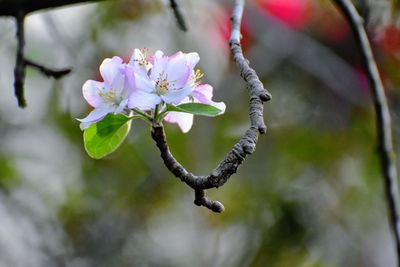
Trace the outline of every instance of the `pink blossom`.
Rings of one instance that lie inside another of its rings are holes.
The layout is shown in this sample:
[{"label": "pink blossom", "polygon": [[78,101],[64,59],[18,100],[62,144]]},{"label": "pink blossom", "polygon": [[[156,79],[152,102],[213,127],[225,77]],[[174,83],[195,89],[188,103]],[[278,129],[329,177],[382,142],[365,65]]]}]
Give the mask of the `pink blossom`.
[{"label": "pink blossom", "polygon": [[[200,103],[213,106],[221,110],[220,114],[224,114],[226,107],[223,102],[215,102],[211,100],[213,96],[213,88],[208,84],[202,84],[197,86],[196,86],[190,96],[184,99],[180,104],[187,103]],[[191,128],[193,123],[193,114],[178,112],[170,112],[165,116],[164,120],[170,123],[176,123],[182,131],[184,133],[188,132]]]},{"label": "pink blossom", "polygon": [[130,96],[128,104],[129,108],[138,108],[147,110],[152,109],[158,104],[162,102],[170,104],[178,104],[192,92],[197,82],[192,79],[194,73],[194,66],[199,62],[199,57],[197,53],[186,53],[178,52],[171,56],[165,56],[162,51],[157,51],[149,60],[146,56],[146,51],[135,49],[129,65],[133,70],[135,77],[137,89]]},{"label": "pink blossom", "polygon": [[86,129],[92,124],[104,118],[107,114],[112,113],[116,114],[122,112],[127,106],[128,102],[128,98],[134,89],[134,75],[130,76],[126,75],[126,64],[123,64],[122,58],[116,57],[105,59],[100,66],[100,72],[104,82],[89,80],[85,82],[82,89],[84,98],[94,109],[90,112],[88,116],[82,119],[78,119],[81,123],[80,125],[81,129]]},{"label": "pink blossom", "polygon": [[209,84],[200,85],[199,80],[202,76],[202,72],[194,69],[199,60],[198,53],[186,53],[178,52],[171,56],[166,56],[159,50],[152,56],[147,58],[147,50],[135,49],[128,65],[124,64],[119,56],[104,60],[100,67],[100,72],[103,78],[104,82],[89,80],[83,85],[83,96],[94,109],[86,118],[81,119],[81,129],[86,129],[92,124],[103,119],[108,113],[121,113],[131,109],[139,115],[147,118],[151,115],[156,120],[162,120],[164,114],[165,121],[178,124],[183,132],[187,132],[191,129],[193,122],[193,114],[182,112],[169,112],[167,104],[176,106],[185,103],[199,103],[216,107],[221,115],[225,110],[225,103],[212,101],[213,89]]}]

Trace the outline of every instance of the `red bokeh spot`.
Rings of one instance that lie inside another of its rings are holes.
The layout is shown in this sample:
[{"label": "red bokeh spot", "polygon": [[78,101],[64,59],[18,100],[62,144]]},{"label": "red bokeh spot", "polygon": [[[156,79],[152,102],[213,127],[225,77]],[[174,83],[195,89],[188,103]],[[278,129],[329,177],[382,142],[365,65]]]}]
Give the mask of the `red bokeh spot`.
[{"label": "red bokeh spot", "polygon": [[350,31],[349,27],[344,19],[336,17],[328,17],[328,19],[325,17],[320,20],[316,26],[320,35],[322,37],[330,42],[339,43],[345,40],[349,35]]},{"label": "red bokeh spot", "polygon": [[[230,36],[231,32],[231,23],[230,19],[231,15],[231,9],[225,9],[223,15],[216,18],[219,31],[224,40],[226,40],[226,45],[230,44],[229,43]],[[241,31],[242,37],[241,41],[241,45],[244,51],[248,48],[250,40],[251,40],[250,30],[250,26],[245,16],[242,18]]]},{"label": "red bokeh spot", "polygon": [[380,43],[384,52],[390,56],[398,57],[400,53],[400,32],[398,28],[397,29],[395,25],[390,25],[385,28],[384,32],[383,37],[380,41]]},{"label": "red bokeh spot", "polygon": [[261,11],[275,17],[289,26],[294,29],[301,29],[305,27],[310,22],[311,16],[311,5],[309,0],[257,0],[256,3],[260,8]]}]

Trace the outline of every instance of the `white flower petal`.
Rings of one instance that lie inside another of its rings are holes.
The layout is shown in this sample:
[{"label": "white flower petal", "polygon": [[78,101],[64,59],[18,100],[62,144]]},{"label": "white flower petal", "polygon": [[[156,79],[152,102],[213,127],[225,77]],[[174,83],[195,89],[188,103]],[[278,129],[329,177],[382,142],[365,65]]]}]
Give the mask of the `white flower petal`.
[{"label": "white flower petal", "polygon": [[125,77],[126,75],[125,70],[125,66],[121,65],[120,65],[117,70],[116,75],[114,78],[114,79],[110,85],[110,86],[117,94],[121,94],[124,91],[125,87]]},{"label": "white flower petal", "polygon": [[170,123],[174,123],[178,124],[179,127],[183,133],[187,133],[191,128],[193,124],[193,114],[178,112],[170,112],[165,116],[164,120]]},{"label": "white flower petal", "polygon": [[124,87],[121,93],[121,95],[123,99],[128,98],[131,93],[135,90],[137,89],[136,86],[136,82],[134,70],[133,66],[128,65],[124,65],[125,71]]},{"label": "white flower petal", "polygon": [[160,103],[161,99],[158,95],[149,93],[143,91],[137,90],[132,93],[129,98],[128,105],[129,108],[138,108],[142,110],[147,110],[154,109],[156,105]]},{"label": "white flower petal", "polygon": [[96,81],[91,80],[87,80],[84,84],[82,88],[82,92],[85,99],[91,106],[95,108],[101,105],[104,101],[100,94],[102,92],[104,85],[104,83]]},{"label": "white flower petal", "polygon": [[115,109],[115,107],[113,106],[106,106],[104,107],[100,107],[95,109],[88,114],[88,116],[82,119],[79,119],[77,120],[81,122],[80,126],[82,130],[86,129],[87,128],[92,124],[96,122],[101,120],[103,118],[109,113],[113,112]]},{"label": "white flower petal", "polygon": [[136,88],[139,90],[150,93],[154,91],[155,89],[155,82],[150,79],[150,78],[145,71],[139,69],[135,69],[135,78]]},{"label": "white flower petal", "polygon": [[169,82],[171,88],[179,89],[180,88],[184,87],[187,83],[191,73],[193,72],[193,68],[190,68],[190,66],[188,66],[187,61],[186,55],[181,52],[176,53],[176,54],[169,58],[168,64],[166,67],[165,71],[166,77]]},{"label": "white flower petal", "polygon": [[166,94],[161,96],[161,97],[166,103],[173,104],[178,104],[184,99],[192,93],[193,87],[189,87],[190,86],[177,90],[171,90],[166,93]]},{"label": "white flower petal", "polygon": [[198,54],[199,53],[193,52],[185,54],[187,63],[186,63],[189,67],[189,68],[193,69],[200,60],[200,58]]},{"label": "white flower petal", "polygon": [[221,110],[221,114],[225,112],[226,107],[225,103],[221,102],[215,102],[211,100],[213,95],[213,88],[208,84],[204,84],[198,86],[193,89],[192,95],[196,103],[197,102],[213,106]]},{"label": "white flower petal", "polygon": [[207,84],[203,84],[196,86],[193,90],[192,95],[196,98],[203,103],[206,101],[211,100],[213,96],[213,88],[211,85]]},{"label": "white flower petal", "polygon": [[102,63],[100,66],[100,72],[105,84],[110,85],[112,85],[116,76],[120,73],[120,67],[123,61],[122,59],[116,56],[112,57],[114,58],[106,58]]},{"label": "white flower petal", "polygon": [[167,66],[168,62],[168,57],[164,55],[162,51],[159,50],[154,54],[153,59],[153,67],[152,67],[150,76],[153,81],[155,81],[161,76],[165,73],[165,70]]}]

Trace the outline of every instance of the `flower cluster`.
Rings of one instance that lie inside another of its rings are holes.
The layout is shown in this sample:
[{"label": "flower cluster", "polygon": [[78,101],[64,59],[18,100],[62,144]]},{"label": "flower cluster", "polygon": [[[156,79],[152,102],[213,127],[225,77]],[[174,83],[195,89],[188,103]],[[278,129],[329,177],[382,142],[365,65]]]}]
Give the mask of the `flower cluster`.
[{"label": "flower cluster", "polygon": [[171,56],[167,56],[161,51],[156,51],[154,55],[148,57],[146,49],[141,50],[135,49],[129,63],[124,63],[122,59],[118,57],[109,58],[104,60],[100,67],[100,72],[104,82],[89,80],[83,85],[83,95],[87,102],[94,108],[87,117],[80,119],[82,130],[86,129],[91,125],[101,120],[109,113],[117,114],[121,113],[138,115],[157,122],[164,120],[171,123],[176,123],[183,132],[188,132],[192,126],[193,120],[193,114],[199,114],[189,104],[202,104],[195,107],[210,107],[217,111],[217,115],[224,113],[225,109],[224,102],[212,102],[213,88],[207,84],[201,84],[199,80],[202,76],[202,72],[194,69],[200,59],[198,53],[186,53],[178,52]]}]

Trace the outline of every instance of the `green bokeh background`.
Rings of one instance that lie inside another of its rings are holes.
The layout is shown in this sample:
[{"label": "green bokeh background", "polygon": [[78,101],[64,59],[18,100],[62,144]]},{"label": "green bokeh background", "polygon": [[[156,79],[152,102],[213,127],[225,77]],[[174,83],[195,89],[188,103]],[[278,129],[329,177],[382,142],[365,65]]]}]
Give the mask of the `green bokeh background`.
[{"label": "green bokeh background", "polygon": [[[135,119],[128,138],[116,152],[101,160],[90,159],[85,152],[77,118],[84,117],[90,110],[81,95],[81,86],[88,79],[99,79],[98,66],[105,57],[119,55],[127,60],[135,47],[146,47],[153,52],[159,49],[166,53],[198,51],[201,58],[199,66],[205,74],[203,81],[214,86],[214,101],[224,101],[227,106],[226,114],[217,118],[196,117],[192,131],[183,135],[176,125],[166,125],[168,141],[173,154],[187,169],[197,174],[209,174],[249,126],[246,88],[229,56],[228,43],[224,36],[229,29],[230,1],[180,1],[190,31],[184,34],[176,26],[172,12],[164,1],[122,0],[76,6],[36,13],[28,17],[26,22],[27,56],[48,66],[60,67],[73,66],[73,73],[60,81],[45,78],[33,70],[28,69],[26,83],[27,109],[19,110],[13,95],[13,70],[16,45],[13,21],[9,18],[0,18],[0,52],[1,56],[0,99],[0,266],[107,266],[269,266],[274,267],[395,266],[394,245],[389,227],[382,180],[377,159],[373,110],[357,52],[349,34],[337,41],[326,37],[322,22],[347,29],[336,9],[327,1],[313,1],[312,18],[306,26],[296,29],[263,12],[256,1],[249,1],[244,17],[245,32],[245,53],[273,96],[264,111],[268,132],[259,138],[257,149],[223,187],[208,191],[209,196],[224,203],[226,210],[221,215],[193,205],[193,192],[170,173],[163,164],[146,123]],[[369,28],[375,42],[374,48],[384,79],[393,116],[395,151],[399,152],[399,69],[397,58],[385,53],[377,40],[384,26],[372,19],[376,17],[371,11]]]}]

